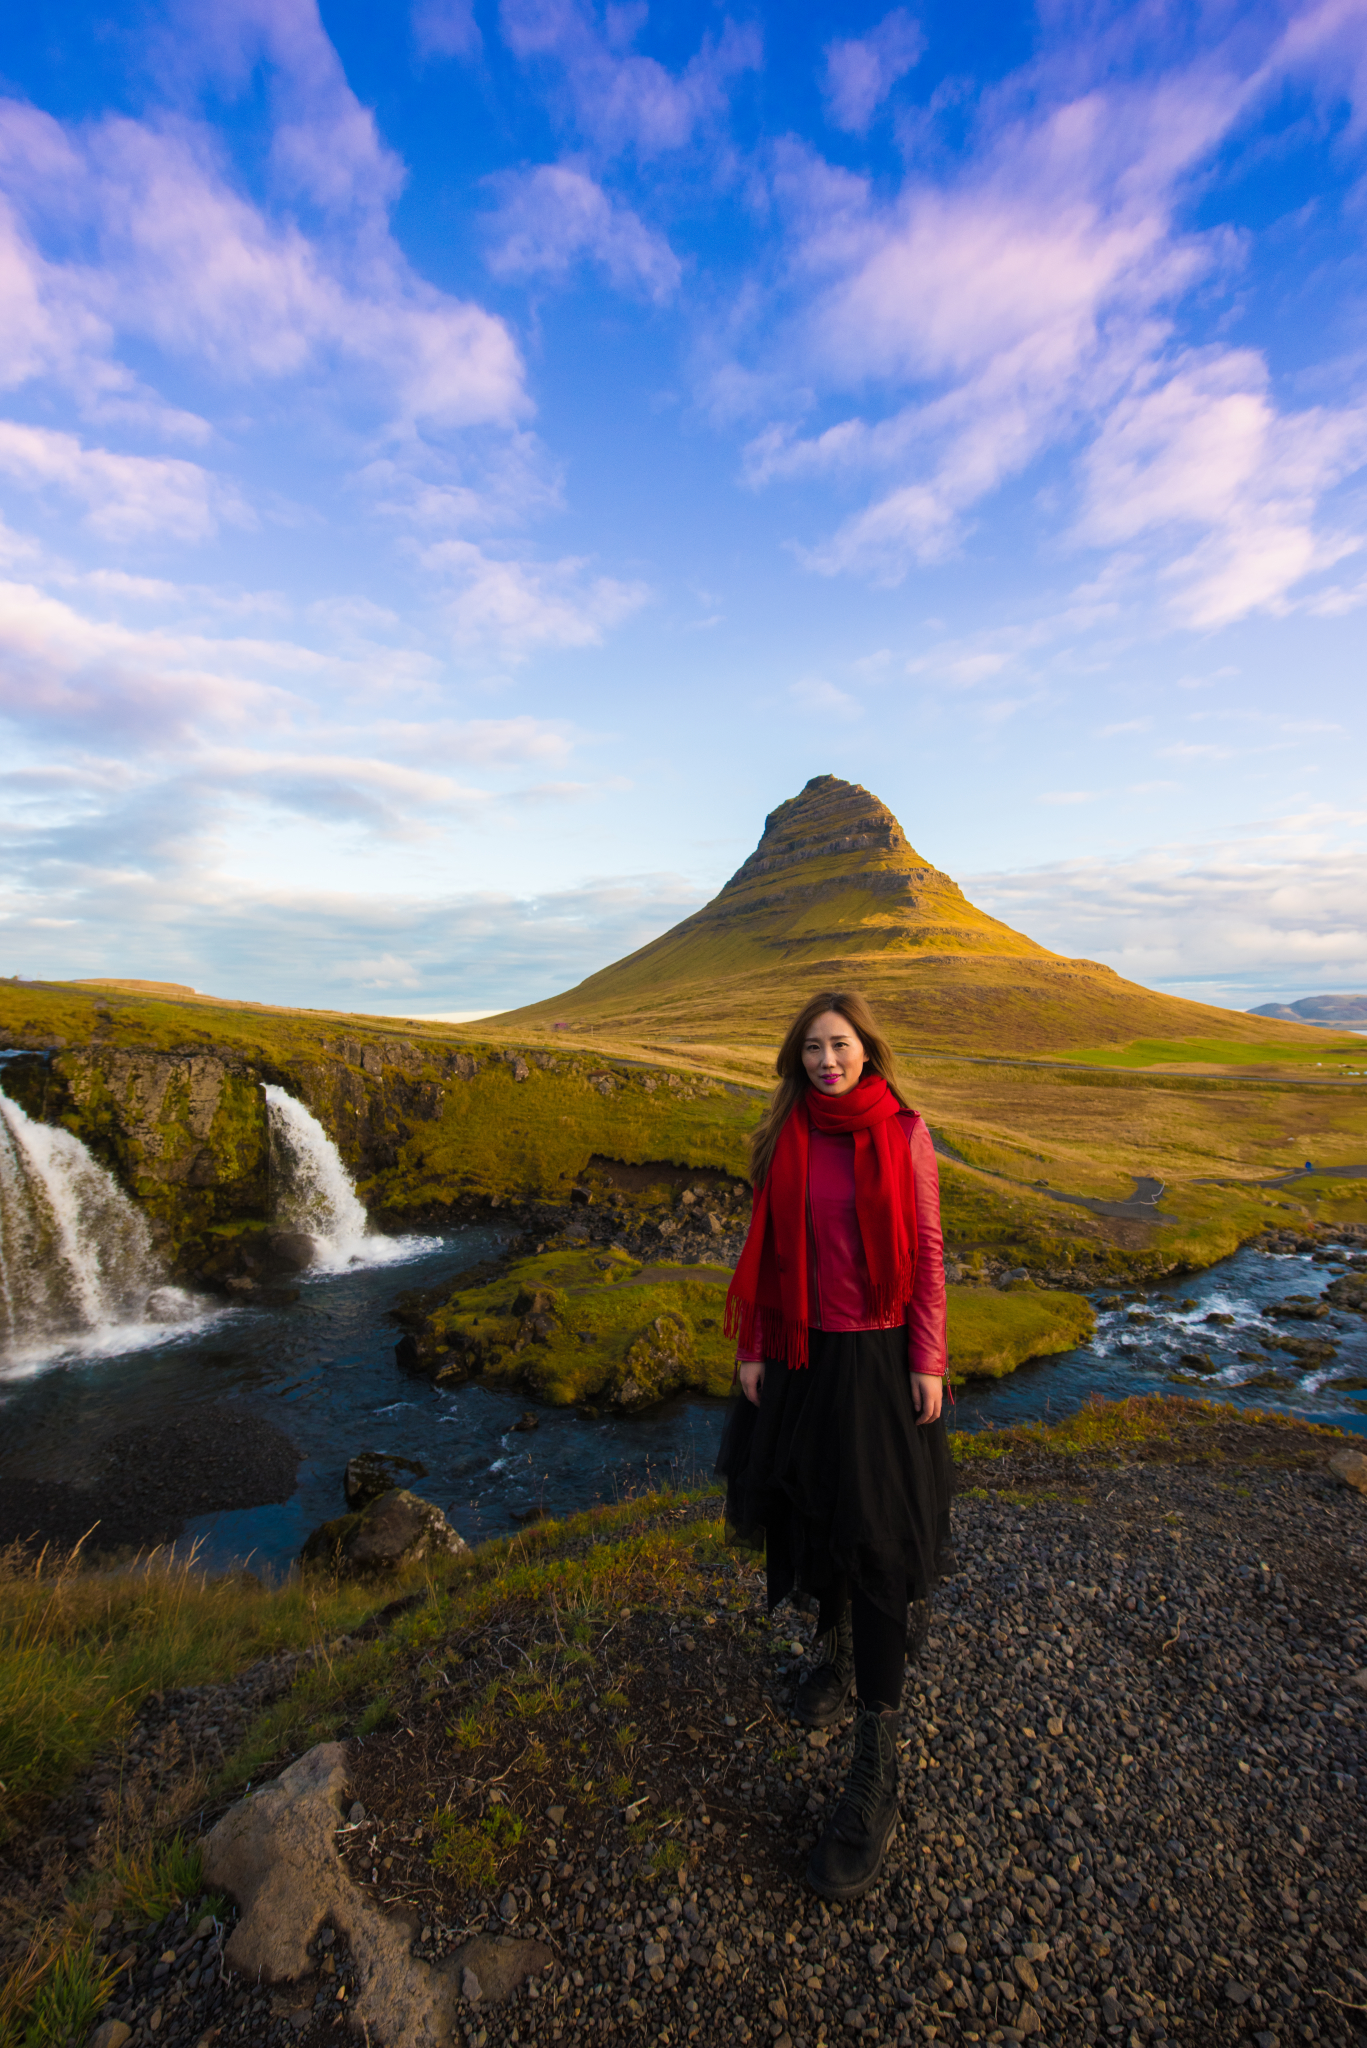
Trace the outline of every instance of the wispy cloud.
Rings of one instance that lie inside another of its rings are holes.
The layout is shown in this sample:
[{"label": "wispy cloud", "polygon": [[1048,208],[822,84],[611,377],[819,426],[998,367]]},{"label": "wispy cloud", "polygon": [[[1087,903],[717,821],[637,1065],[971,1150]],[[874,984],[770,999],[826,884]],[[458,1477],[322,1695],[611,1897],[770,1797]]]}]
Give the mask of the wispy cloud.
[{"label": "wispy cloud", "polygon": [[[1152,576],[1174,619],[1205,630],[1286,602],[1359,542],[1321,518],[1324,499],[1367,458],[1361,408],[1284,411],[1257,350],[1182,347],[1177,324],[1193,287],[1232,275],[1242,251],[1233,237],[1181,224],[1188,184],[1292,65],[1322,65],[1338,31],[1325,8],[1315,31],[1258,49],[1256,36],[1186,54],[1164,71],[1126,83],[1106,74],[1106,36],[1041,59],[1026,79],[981,102],[970,148],[935,178],[914,167],[893,197],[793,141],[776,150],[772,189],[788,223],[788,276],[763,305],[769,373],[754,395],[772,414],[744,450],[744,474],[753,487],[826,478],[868,500],[800,555],[813,571],[893,581],[960,548],[985,501],[1046,457],[1071,463],[1082,507],[1070,533],[1074,544],[1127,552],[1130,577]],[[849,127],[866,119],[887,71],[867,41],[849,45]],[[841,396],[858,394],[858,409],[813,426],[806,417],[838,408]],[[775,407],[775,360],[789,379],[790,404]],[[914,26],[904,17],[902,52],[914,50]]]},{"label": "wispy cloud", "polygon": [[592,178],[570,164],[542,165],[529,172],[502,174],[491,181],[501,203],[490,223],[490,267],[497,276],[564,279],[580,263],[594,263],[618,290],[643,294],[658,305],[670,299],[678,287],[682,268],[664,236],[647,227],[634,211],[611,198]]},{"label": "wispy cloud", "polygon": [[831,119],[840,128],[862,135],[896,83],[914,67],[926,46],[923,29],[904,8],[893,9],[866,37],[832,41],[826,48],[824,90]]},{"label": "wispy cloud", "polygon": [[761,42],[757,28],[725,21],[717,35],[706,34],[697,53],[677,72],[630,48],[646,17],[643,6],[609,6],[602,26],[584,0],[501,0],[500,20],[505,43],[523,63],[546,66],[560,83],[559,103],[567,124],[599,149],[614,153],[632,148],[646,160],[683,149],[727,111],[733,82],[760,64]]},{"label": "wispy cloud", "polygon": [[242,524],[252,517],[234,490],[197,465],[181,459],[113,453],[106,449],[85,447],[75,435],[0,419],[0,472],[32,491],[53,490],[84,505],[87,524],[102,539],[120,543],[160,533],[190,542],[211,537],[223,516]]},{"label": "wispy cloud", "polygon": [[411,18],[415,44],[422,57],[473,58],[479,54],[483,41],[475,16],[473,0],[415,0]]},{"label": "wispy cloud", "polygon": [[508,660],[521,661],[539,648],[587,647],[599,644],[608,630],[641,609],[650,594],[645,584],[594,573],[584,558],[568,557],[549,562],[497,555],[467,540],[437,542],[421,551],[422,564],[441,583],[443,610],[457,645],[491,648]]}]

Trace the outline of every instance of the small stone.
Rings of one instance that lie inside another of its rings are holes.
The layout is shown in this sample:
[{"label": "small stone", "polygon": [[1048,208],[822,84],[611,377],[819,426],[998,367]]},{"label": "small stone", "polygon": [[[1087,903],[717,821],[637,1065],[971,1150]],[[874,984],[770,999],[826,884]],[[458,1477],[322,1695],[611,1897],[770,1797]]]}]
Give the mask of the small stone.
[{"label": "small stone", "polygon": [[132,2030],[122,2019],[112,2018],[101,2023],[88,2038],[86,2048],[125,2048],[132,2038]]},{"label": "small stone", "polygon": [[499,1914],[505,1923],[510,1923],[518,1917],[518,1909],[516,1900],[511,1890],[504,1895],[499,1907]]},{"label": "small stone", "polygon": [[868,1951],[868,1960],[870,1967],[875,1970],[879,1969],[889,1953],[887,1945],[881,1942],[871,1945]]},{"label": "small stone", "polygon": [[1022,1953],[1029,1963],[1035,1964],[1045,1961],[1050,1953],[1049,1944],[1040,1942],[1027,1942],[1022,1945]]},{"label": "small stone", "polygon": [[964,1955],[967,1950],[967,1940],[961,1931],[953,1930],[945,1938],[945,1947],[948,1952],[955,1955]]},{"label": "small stone", "polygon": [[1241,2008],[1253,1996],[1253,1987],[1231,1977],[1226,1981],[1225,1994],[1231,2004]]},{"label": "small stone", "polygon": [[97,1935],[106,1931],[112,1924],[114,1915],[109,1908],[102,1908],[95,1915],[92,1922],[92,1930]]},{"label": "small stone", "polygon": [[566,1809],[563,1805],[551,1805],[547,1811],[547,1817],[553,1827],[557,1829],[562,1827],[565,1819]]},{"label": "small stone", "polygon": [[463,1995],[470,2003],[477,2003],[481,1997],[481,1987],[479,1979],[475,1971],[468,1966],[463,1969],[461,1986]]},{"label": "small stone", "polygon": [[355,1800],[351,1805],[348,1812],[348,1821],[353,1826],[358,1826],[363,1824],[367,1818],[366,1809],[360,1800]]},{"label": "small stone", "polygon": [[1038,1989],[1038,1979],[1030,1961],[1022,1954],[1013,1958],[1013,1967],[1017,1980],[1028,1991],[1034,1994]]},{"label": "small stone", "polygon": [[665,1955],[664,1947],[660,1943],[653,1941],[646,1943],[643,1952],[643,1959],[647,1968],[653,1967],[663,1963]]},{"label": "small stone", "polygon": [[1020,2037],[1028,2038],[1042,2032],[1042,2025],[1039,2015],[1033,2006],[1027,2000],[1022,2002],[1015,2020],[1015,2028]]},{"label": "small stone", "polygon": [[1367,1456],[1355,1450],[1341,1450],[1329,1459],[1329,1471],[1359,1493],[1367,1494]]}]

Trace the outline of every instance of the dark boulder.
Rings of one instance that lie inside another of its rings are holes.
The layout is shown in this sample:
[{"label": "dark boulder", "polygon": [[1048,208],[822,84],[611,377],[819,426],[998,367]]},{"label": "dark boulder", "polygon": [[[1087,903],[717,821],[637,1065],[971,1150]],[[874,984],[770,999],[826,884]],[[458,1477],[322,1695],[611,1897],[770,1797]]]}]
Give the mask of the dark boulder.
[{"label": "dark boulder", "polygon": [[405,1485],[410,1477],[427,1477],[427,1468],[419,1461],[395,1455],[366,1451],[355,1455],[347,1464],[343,1481],[348,1510],[359,1511],[388,1491]]},{"label": "dark boulder", "polygon": [[397,1569],[431,1555],[457,1555],[469,1547],[452,1527],[441,1510],[404,1489],[392,1489],[369,1504],[363,1511],[328,1521],[310,1534],[301,1550],[301,1562],[330,1566],[346,1577],[359,1577]]}]

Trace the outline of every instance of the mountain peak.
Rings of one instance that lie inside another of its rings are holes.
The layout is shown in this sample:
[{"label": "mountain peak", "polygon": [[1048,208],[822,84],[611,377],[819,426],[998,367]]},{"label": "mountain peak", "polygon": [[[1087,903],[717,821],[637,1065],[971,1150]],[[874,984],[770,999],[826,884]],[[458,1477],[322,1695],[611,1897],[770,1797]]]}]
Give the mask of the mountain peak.
[{"label": "mountain peak", "polygon": [[852,854],[906,855],[913,863],[918,861],[894,815],[881,801],[861,786],[827,774],[811,778],[798,795],[785,801],[766,817],[764,830],[757,848],[723,887],[722,895],[758,876],[822,858]]},{"label": "mountain peak", "polygon": [[646,1045],[659,1034],[714,1045],[775,1041],[802,1002],[818,989],[859,988],[872,999],[885,1029],[900,1046],[1041,1051],[1191,1034],[1226,1015],[1131,985],[1097,963],[1060,956],[977,908],[949,876],[933,867],[912,847],[891,809],[860,785],[822,773],[768,814],[758,845],[708,904],[662,935],[552,1000],[505,1015],[505,1027],[585,1026]]}]

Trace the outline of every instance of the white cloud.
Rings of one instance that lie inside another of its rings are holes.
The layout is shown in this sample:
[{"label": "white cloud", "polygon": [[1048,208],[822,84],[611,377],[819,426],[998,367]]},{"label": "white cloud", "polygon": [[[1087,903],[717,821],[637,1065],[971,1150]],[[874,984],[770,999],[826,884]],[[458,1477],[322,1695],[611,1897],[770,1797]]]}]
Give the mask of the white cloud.
[{"label": "white cloud", "polygon": [[108,843],[63,845],[59,872],[51,873],[42,857],[11,858],[0,888],[0,921],[12,970],[28,977],[75,977],[135,971],[226,995],[316,1006],[323,987],[339,1009],[375,1010],[367,992],[404,991],[408,1000],[384,1005],[394,1015],[437,1011],[488,1012],[545,997],[582,979],[607,959],[631,952],[699,906],[705,892],[676,874],[650,874],[588,880],[538,895],[481,890],[375,894],[254,883],[208,856],[156,873],[121,858],[117,836]]},{"label": "white cloud", "polygon": [[1367,986],[1367,816],[1310,814],[1252,828],[1240,839],[1149,848],[1122,859],[1078,858],[1018,872],[965,876],[963,886],[975,902],[1059,952],[1098,959],[1144,985],[1175,986],[1185,981],[1315,987]]},{"label": "white cloud", "polygon": [[458,645],[492,648],[514,662],[543,647],[585,647],[599,644],[607,631],[640,609],[650,596],[645,584],[590,574],[586,559],[570,557],[546,563],[526,559],[499,557],[468,541],[450,539],[423,549],[420,560],[445,586],[443,609]]},{"label": "white cloud", "polygon": [[903,7],[893,10],[864,38],[832,41],[825,49],[826,69],[824,88],[831,119],[840,128],[862,135],[894,85],[915,66],[925,47],[924,31]]},{"label": "white cloud", "polygon": [[499,276],[564,278],[583,259],[597,264],[619,291],[640,291],[659,305],[677,290],[682,268],[665,238],[646,226],[634,212],[612,199],[594,180],[570,165],[542,165],[529,172],[504,174],[492,182],[501,195],[501,206],[489,225],[496,240],[489,257],[490,268]]},{"label": "white cloud", "polygon": [[1253,351],[1213,351],[1181,360],[1169,374],[1118,400],[1083,461],[1084,501],[1079,536],[1097,545],[1115,545],[1149,535],[1177,535],[1186,547],[1166,573],[1179,588],[1173,604],[1186,623],[1205,628],[1226,624],[1255,610],[1279,610],[1302,579],[1357,549],[1358,538],[1316,532],[1316,510],[1323,495],[1367,460],[1367,407],[1279,415],[1271,398],[1266,363]]},{"label": "white cloud", "polygon": [[[290,189],[304,183],[318,203],[360,207],[361,219],[328,220],[312,238],[288,215],[277,219],[233,185],[208,130],[183,122],[165,128],[113,116],[72,135],[31,107],[0,105],[0,168],[16,215],[0,245],[0,277],[20,311],[0,366],[11,384],[48,375],[107,411],[116,403],[172,431],[195,431],[193,418],[151,402],[114,354],[120,337],[152,343],[171,359],[188,361],[228,385],[293,378],[335,365],[358,374],[395,428],[513,425],[529,411],[519,352],[504,322],[482,308],[439,291],[414,274],[373,209],[393,183],[373,149],[334,122],[312,130],[304,113],[279,129],[274,142],[288,157]],[[43,254],[43,234],[58,242],[72,214],[100,247],[98,268]],[[368,191],[362,173],[369,164],[380,190]]]},{"label": "white cloud", "polygon": [[216,532],[221,516],[242,524],[250,517],[238,496],[204,469],[185,460],[114,453],[106,449],[85,447],[73,434],[0,420],[0,472],[33,491],[53,487],[84,503],[89,528],[106,541],[121,543],[161,533],[186,541],[204,540]]}]

